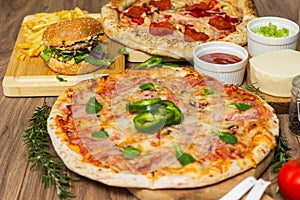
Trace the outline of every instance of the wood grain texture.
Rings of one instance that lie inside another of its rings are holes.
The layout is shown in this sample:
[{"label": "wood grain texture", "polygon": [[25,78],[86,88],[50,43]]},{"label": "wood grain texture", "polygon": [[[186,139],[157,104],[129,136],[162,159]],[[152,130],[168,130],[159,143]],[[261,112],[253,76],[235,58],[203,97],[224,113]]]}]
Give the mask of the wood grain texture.
[{"label": "wood grain texture", "polygon": [[[36,107],[42,106],[44,102],[52,106],[57,97],[37,97],[17,98],[5,97],[2,90],[0,90],[0,116],[0,144],[1,148],[0,155],[0,200],[28,200],[26,199],[38,200],[42,199],[49,200],[58,200],[54,186],[45,189],[41,181],[40,171],[36,169],[31,170],[27,160],[27,148],[23,143],[22,137],[28,126],[28,121]],[[0,0],[0,74],[1,89],[2,83],[19,30],[22,21],[24,16],[40,12],[50,12],[59,11],[63,9],[72,9],[76,6],[94,13],[99,11],[101,6],[109,0],[91,0],[87,1],[81,0],[53,0],[49,1],[39,0],[14,0],[8,1]],[[80,181],[72,183],[72,191],[76,196],[75,200],[92,200],[96,199],[105,200],[137,200],[137,198],[125,189],[116,187],[110,187],[82,177],[70,172],[71,176],[80,178]],[[254,0],[260,16],[272,14],[283,16],[297,20],[298,19],[299,1],[293,0]],[[300,139],[289,134],[287,125],[288,119],[288,115],[284,114],[279,114],[281,134],[286,136],[289,144],[292,148],[290,153],[293,158],[300,157]],[[275,200],[283,200],[282,196],[276,193],[276,183],[273,183],[265,192]],[[270,168],[261,176],[267,180],[271,180],[275,177]]]}]

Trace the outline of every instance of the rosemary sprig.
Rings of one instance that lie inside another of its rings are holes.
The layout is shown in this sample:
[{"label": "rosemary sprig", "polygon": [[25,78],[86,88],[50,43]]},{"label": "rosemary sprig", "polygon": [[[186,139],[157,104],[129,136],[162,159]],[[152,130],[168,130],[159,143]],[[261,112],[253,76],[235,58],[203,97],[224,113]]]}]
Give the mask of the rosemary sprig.
[{"label": "rosemary sprig", "polygon": [[261,90],[260,92],[260,88],[255,86],[256,83],[251,83],[253,84],[237,85],[240,87],[259,96],[261,99],[264,99],[264,95],[263,97]]},{"label": "rosemary sprig", "polygon": [[273,165],[272,169],[273,173],[278,173],[282,166],[291,158],[288,151],[292,148],[289,148],[287,143],[286,138],[281,135],[279,135],[276,140],[277,144],[275,148],[274,156],[272,160]]},{"label": "rosemary sprig", "polygon": [[41,170],[42,176],[42,181],[45,187],[48,187],[54,185],[56,189],[59,199],[72,198],[76,196],[66,189],[71,187],[70,182],[76,180],[76,179],[68,176],[67,171],[63,170],[64,165],[62,161],[58,158],[52,150],[50,150],[50,139],[49,135],[47,131],[47,119],[50,113],[51,107],[45,104],[41,107],[37,107],[30,120],[29,121],[30,126],[25,132],[23,139],[24,143],[28,146],[28,151],[29,155],[28,160],[31,164],[31,169],[37,167]]}]

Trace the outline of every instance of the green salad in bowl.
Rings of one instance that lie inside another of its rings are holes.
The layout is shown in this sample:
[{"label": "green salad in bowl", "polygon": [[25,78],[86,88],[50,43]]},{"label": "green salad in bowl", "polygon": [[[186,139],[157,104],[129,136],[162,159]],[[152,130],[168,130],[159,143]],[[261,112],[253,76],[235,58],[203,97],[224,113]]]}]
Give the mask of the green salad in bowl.
[{"label": "green salad in bowl", "polygon": [[289,36],[289,29],[285,28],[278,29],[278,27],[270,22],[267,26],[262,26],[256,29],[252,29],[253,32],[268,37],[277,37],[275,38],[285,37]]}]

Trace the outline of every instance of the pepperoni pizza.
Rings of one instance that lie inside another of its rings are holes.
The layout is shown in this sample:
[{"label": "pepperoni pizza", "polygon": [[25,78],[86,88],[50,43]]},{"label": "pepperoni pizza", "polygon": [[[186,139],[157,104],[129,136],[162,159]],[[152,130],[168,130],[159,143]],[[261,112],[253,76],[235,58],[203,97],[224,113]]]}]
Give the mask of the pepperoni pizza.
[{"label": "pepperoni pizza", "polygon": [[169,0],[113,0],[102,7],[101,12],[103,23],[105,33],[111,38],[118,41],[131,48],[153,54],[169,57],[191,59],[193,48],[198,44],[209,41],[219,41],[219,40],[231,42],[242,45],[245,45],[247,41],[246,32],[246,26],[249,21],[255,17],[255,12],[253,8],[252,0],[183,0],[185,1]]}]

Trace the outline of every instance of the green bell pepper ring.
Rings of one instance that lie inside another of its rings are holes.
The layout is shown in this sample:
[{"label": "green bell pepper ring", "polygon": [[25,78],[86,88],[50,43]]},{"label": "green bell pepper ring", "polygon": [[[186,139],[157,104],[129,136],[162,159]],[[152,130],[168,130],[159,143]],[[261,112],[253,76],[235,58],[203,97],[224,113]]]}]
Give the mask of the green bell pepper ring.
[{"label": "green bell pepper ring", "polygon": [[170,67],[178,68],[181,66],[179,64],[173,63],[165,63],[162,65]]},{"label": "green bell pepper ring", "polygon": [[126,110],[130,112],[142,112],[151,110],[155,108],[157,108],[158,104],[162,101],[161,100],[160,98],[152,98],[150,99],[144,99],[131,102],[127,103],[126,106]]},{"label": "green bell pepper ring", "polygon": [[138,115],[133,119],[134,125],[137,130],[142,133],[153,134],[163,128],[165,124],[166,120],[166,116],[164,116],[158,113],[156,114],[154,114],[150,112],[145,112],[143,113]]},{"label": "green bell pepper ring", "polygon": [[165,125],[166,126],[173,124],[174,122],[175,113],[171,110],[167,108],[165,110],[166,114],[166,118]]},{"label": "green bell pepper ring", "polygon": [[163,59],[160,57],[152,57],[150,58],[144,62],[143,62],[139,64],[134,67],[135,70],[144,69],[148,69],[156,67],[161,64],[163,63]]},{"label": "green bell pepper ring", "polygon": [[175,113],[171,110],[162,106],[163,105],[159,105],[157,110],[154,110],[156,109],[150,111],[150,112],[155,114],[159,114],[166,117],[165,122],[165,126],[167,126],[173,124],[174,119],[175,115]]},{"label": "green bell pepper ring", "polygon": [[153,83],[146,83],[141,85],[138,87],[142,90],[155,90],[155,87]]},{"label": "green bell pepper ring", "polygon": [[180,123],[183,117],[183,115],[180,109],[172,102],[168,100],[162,100],[160,104],[166,106],[167,109],[171,110],[174,114],[175,115],[172,123],[170,124],[176,124]]}]

